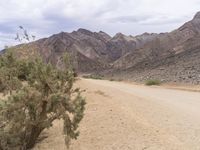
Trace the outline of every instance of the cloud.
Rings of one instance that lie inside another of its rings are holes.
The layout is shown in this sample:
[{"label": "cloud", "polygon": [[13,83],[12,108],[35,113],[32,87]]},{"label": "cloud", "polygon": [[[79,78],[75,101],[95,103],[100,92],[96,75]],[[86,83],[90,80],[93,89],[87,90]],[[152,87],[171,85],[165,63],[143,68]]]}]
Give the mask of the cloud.
[{"label": "cloud", "polygon": [[86,28],[93,31],[97,31],[102,30],[112,35],[118,32],[122,32],[126,34],[140,34],[144,32],[161,32],[170,31],[192,18],[195,12],[199,11],[200,5],[200,0],[151,0],[0,0],[0,48],[10,41],[11,44],[16,42],[11,40],[15,35],[17,31],[17,27],[20,25],[24,26],[27,30],[35,35],[39,38],[45,37],[63,31],[70,32],[79,28]]},{"label": "cloud", "polygon": [[114,18],[110,18],[108,21],[111,23],[137,23],[139,26],[139,24],[146,25],[155,25],[170,24],[177,23],[185,21],[187,17],[185,16],[178,17],[170,16],[170,17],[168,16],[156,14],[155,15],[151,15],[145,14],[147,15],[140,15],[136,16],[138,15],[132,16],[121,16]]},{"label": "cloud", "polygon": [[149,19],[151,17],[148,15],[140,15],[142,16],[138,15],[140,16],[120,16],[115,18],[111,18],[110,17],[109,22],[114,23],[118,22],[119,23],[139,23]]}]

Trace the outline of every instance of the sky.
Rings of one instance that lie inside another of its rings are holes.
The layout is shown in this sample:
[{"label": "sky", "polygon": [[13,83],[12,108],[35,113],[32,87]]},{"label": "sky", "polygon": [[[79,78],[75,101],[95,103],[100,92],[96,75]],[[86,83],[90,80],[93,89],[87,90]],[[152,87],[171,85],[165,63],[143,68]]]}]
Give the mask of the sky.
[{"label": "sky", "polygon": [[50,36],[50,35],[58,33],[62,31],[67,32],[71,32],[80,28],[84,28],[95,32],[104,31],[112,36],[119,32],[129,35],[137,35],[145,32],[154,33],[168,32],[180,26],[187,21],[192,19],[196,12],[200,11],[200,0],[0,0],[0,50],[5,46],[9,46],[19,44],[14,39],[19,31],[19,26],[23,26],[31,35],[35,35],[37,39]]}]

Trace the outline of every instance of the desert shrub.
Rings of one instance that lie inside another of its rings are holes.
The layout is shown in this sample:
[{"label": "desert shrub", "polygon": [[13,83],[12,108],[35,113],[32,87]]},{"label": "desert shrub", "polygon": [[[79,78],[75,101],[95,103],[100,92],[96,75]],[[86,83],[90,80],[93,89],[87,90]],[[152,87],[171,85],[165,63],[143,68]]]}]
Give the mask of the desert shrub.
[{"label": "desert shrub", "polygon": [[116,79],[113,78],[109,79],[109,81],[116,81],[114,80]]},{"label": "desert shrub", "polygon": [[88,78],[93,79],[102,80],[103,78],[103,76],[96,74],[91,74],[89,75],[83,75],[83,78]]},{"label": "desert shrub", "polygon": [[161,83],[161,81],[159,80],[150,79],[152,80],[147,80],[145,83],[145,85],[151,86],[152,85],[160,85]]},{"label": "desert shrub", "polygon": [[64,124],[63,132],[66,145],[69,146],[71,139],[75,139],[79,136],[78,126],[83,117],[84,112],[85,100],[81,96],[81,90],[73,88],[74,79],[73,72],[67,64],[67,57],[63,57],[63,69],[57,69],[50,64],[45,64],[40,58],[32,61],[28,60],[18,60],[10,53],[0,57],[0,86],[1,92],[4,92],[5,96],[0,99],[0,150],[24,150],[32,148],[35,145],[36,141],[43,130],[51,127],[54,120],[58,119],[62,119]]},{"label": "desert shrub", "polygon": [[76,69],[73,68],[72,71],[73,69],[73,75],[74,77],[78,77],[78,73],[77,73]]},{"label": "desert shrub", "polygon": [[4,92],[8,93],[9,92],[11,94],[13,90],[16,90],[22,86],[22,83],[18,80],[17,75],[18,73],[17,62],[14,57],[12,53],[8,52],[10,53],[6,53],[5,56],[1,56],[0,59],[0,92]]}]

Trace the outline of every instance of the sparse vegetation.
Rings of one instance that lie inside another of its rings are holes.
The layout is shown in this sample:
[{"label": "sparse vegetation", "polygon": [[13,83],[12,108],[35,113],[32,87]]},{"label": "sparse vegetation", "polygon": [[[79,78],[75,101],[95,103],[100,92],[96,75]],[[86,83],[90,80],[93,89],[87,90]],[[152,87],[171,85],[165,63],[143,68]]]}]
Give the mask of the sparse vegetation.
[{"label": "sparse vegetation", "polygon": [[160,85],[161,83],[161,81],[156,79],[149,79],[151,80],[147,80],[145,83],[145,85],[149,86],[154,85]]},{"label": "sparse vegetation", "polygon": [[116,79],[113,78],[109,79],[109,81],[116,81],[114,80]]},{"label": "sparse vegetation", "polygon": [[122,78],[118,78],[117,81],[119,81],[119,82],[124,80]]},{"label": "sparse vegetation", "polygon": [[93,93],[106,97],[108,97],[108,95],[104,94],[106,93],[100,90],[98,90]]},{"label": "sparse vegetation", "polygon": [[119,82],[124,80],[120,78],[119,78],[110,78],[109,81],[118,81]]},{"label": "sparse vegetation", "polygon": [[103,76],[96,74],[91,74],[89,75],[84,75],[83,78],[87,78],[94,79],[102,80],[103,78]]},{"label": "sparse vegetation", "polygon": [[69,146],[71,139],[76,139],[79,134],[77,130],[79,124],[83,117],[84,113],[85,100],[81,96],[81,91],[78,89],[73,89],[74,77],[73,72],[68,62],[67,55],[62,60],[64,65],[62,69],[57,69],[50,64],[45,64],[41,59],[31,60],[17,60],[12,53],[7,53],[0,57],[0,89],[4,96],[0,100],[0,150],[8,150],[12,149],[21,150],[26,150],[31,148],[35,145],[36,141],[43,130],[51,127],[54,120],[62,119],[64,123],[63,133],[65,138],[66,145]]}]

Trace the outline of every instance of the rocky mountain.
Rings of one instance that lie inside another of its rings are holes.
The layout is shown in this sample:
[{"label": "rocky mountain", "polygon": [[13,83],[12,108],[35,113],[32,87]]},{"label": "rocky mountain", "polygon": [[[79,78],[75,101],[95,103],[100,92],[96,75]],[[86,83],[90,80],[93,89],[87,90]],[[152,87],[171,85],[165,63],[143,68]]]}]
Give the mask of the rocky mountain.
[{"label": "rocky mountain", "polygon": [[112,37],[104,32],[94,32],[84,29],[80,29],[71,33],[63,32],[53,35],[48,38],[41,39],[32,43],[20,45],[13,47],[19,56],[29,57],[35,55],[40,54],[46,62],[50,62],[58,66],[60,65],[59,60],[66,51],[71,57],[72,63],[75,69],[79,72],[95,72],[102,73],[108,76],[114,76],[138,80],[145,80],[149,78],[156,78],[167,81],[180,82],[200,83],[200,71],[199,67],[200,61],[200,12],[198,12],[193,19],[174,31],[167,33],[162,33],[158,34],[152,33],[146,33],[136,36],[129,36],[119,33]]},{"label": "rocky mountain", "polygon": [[117,33],[113,38],[104,32],[100,31],[101,32],[92,32],[88,30],[84,29],[79,29],[70,33],[63,32],[53,35],[48,38],[41,39],[32,43],[19,45],[12,48],[17,51],[19,56],[23,56],[25,57],[34,55],[39,54],[43,57],[46,62],[50,62],[56,65],[59,65],[59,60],[62,55],[66,52],[70,54],[74,68],[80,72],[88,72],[99,71],[104,70],[111,67],[113,62],[117,60],[126,54],[136,49],[143,47],[144,44],[150,41],[156,37],[156,34],[150,34],[146,33],[136,37],[123,35],[122,33]]},{"label": "rocky mountain", "polygon": [[[176,55],[188,49],[188,47],[184,47],[194,40],[191,39],[194,39],[200,35],[200,12],[195,15],[195,16],[192,20],[186,23],[182,26],[176,30],[173,31],[169,33],[163,33],[159,34],[151,41],[147,43],[140,49],[140,48],[134,51],[132,51],[123,56],[118,60],[115,62],[115,66],[121,68],[129,68],[134,66],[138,63],[142,62],[143,61],[156,61],[172,55]],[[199,45],[200,41],[194,44],[196,45],[190,45],[195,47]],[[142,55],[138,57],[137,55]]]},{"label": "rocky mountain", "polygon": [[146,43],[143,47],[130,52],[126,54],[116,61],[114,63],[114,68],[117,68],[121,72],[122,76],[126,74],[130,75],[129,78],[133,78],[137,80],[144,80],[150,78],[157,78],[162,80],[178,82],[200,83],[200,71],[199,67],[200,61],[200,12],[198,12],[191,21],[188,22],[179,28],[171,32],[158,34],[152,41]]}]

